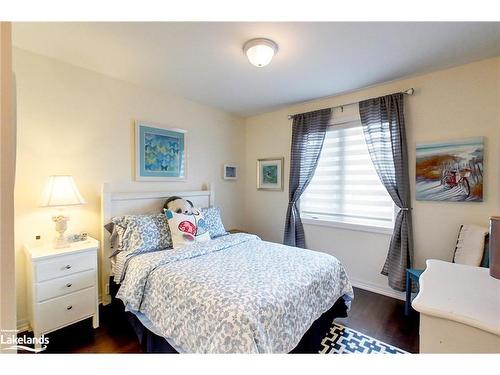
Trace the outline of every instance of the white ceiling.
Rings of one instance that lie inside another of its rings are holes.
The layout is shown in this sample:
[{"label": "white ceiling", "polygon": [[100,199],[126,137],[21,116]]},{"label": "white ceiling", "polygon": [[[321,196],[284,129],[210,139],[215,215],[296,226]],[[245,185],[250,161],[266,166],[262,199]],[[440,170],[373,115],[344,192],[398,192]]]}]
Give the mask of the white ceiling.
[{"label": "white ceiling", "polygon": [[[246,22],[224,23],[150,23],[14,23],[13,40],[15,46],[150,88],[159,89],[242,116],[260,113],[285,105],[348,91],[410,75],[431,71],[500,55],[500,23],[250,23]],[[250,65],[242,51],[243,42],[254,37],[271,38],[279,44],[279,51],[269,66],[260,69]]]}]

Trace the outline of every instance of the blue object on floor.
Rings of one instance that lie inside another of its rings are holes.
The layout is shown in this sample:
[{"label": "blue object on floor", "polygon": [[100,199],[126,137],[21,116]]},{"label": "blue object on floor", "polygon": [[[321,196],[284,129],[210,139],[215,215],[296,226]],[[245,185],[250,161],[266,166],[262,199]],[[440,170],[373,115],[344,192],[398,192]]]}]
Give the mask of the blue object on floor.
[{"label": "blue object on floor", "polygon": [[422,274],[424,270],[422,269],[412,269],[408,268],[407,270],[406,268],[406,292],[405,311],[405,315],[409,315],[411,306],[412,299],[412,281],[416,282],[418,287],[419,279],[420,275]]}]

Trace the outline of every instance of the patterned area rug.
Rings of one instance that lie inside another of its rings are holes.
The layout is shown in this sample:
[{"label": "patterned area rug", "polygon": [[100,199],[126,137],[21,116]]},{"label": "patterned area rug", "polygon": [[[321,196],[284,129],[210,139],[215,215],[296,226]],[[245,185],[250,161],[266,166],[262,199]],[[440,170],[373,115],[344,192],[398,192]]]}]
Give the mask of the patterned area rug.
[{"label": "patterned area rug", "polygon": [[333,323],[328,334],[321,342],[322,348],[318,353],[325,354],[358,354],[362,353],[367,354],[408,354],[408,352],[388,344],[349,328],[335,323]]}]

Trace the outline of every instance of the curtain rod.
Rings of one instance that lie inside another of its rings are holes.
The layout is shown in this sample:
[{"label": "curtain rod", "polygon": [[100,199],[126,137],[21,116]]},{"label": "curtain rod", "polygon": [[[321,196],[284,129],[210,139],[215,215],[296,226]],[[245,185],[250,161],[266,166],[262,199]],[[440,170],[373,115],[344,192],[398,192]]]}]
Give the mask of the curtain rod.
[{"label": "curtain rod", "polygon": [[[399,93],[411,96],[412,95],[414,94],[414,88],[410,88],[403,91],[397,93]],[[340,108],[346,106],[357,104],[360,102],[358,100],[357,102],[353,102],[335,106],[330,108],[334,109],[335,108]],[[296,114],[292,115],[288,115],[288,120],[292,119]]]}]

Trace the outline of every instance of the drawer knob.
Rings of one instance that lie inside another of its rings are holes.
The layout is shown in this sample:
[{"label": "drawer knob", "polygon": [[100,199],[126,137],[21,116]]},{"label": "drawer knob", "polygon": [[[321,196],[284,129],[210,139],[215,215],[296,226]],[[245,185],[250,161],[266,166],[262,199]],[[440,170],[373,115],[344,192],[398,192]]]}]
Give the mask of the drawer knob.
[{"label": "drawer knob", "polygon": [[72,285],[72,283],[68,283],[67,282],[66,287],[70,288]]},{"label": "drawer knob", "polygon": [[67,310],[71,310],[73,306],[72,305],[68,305],[70,306],[67,306]]},{"label": "drawer knob", "polygon": [[66,265],[65,268],[66,269],[68,270],[71,269],[71,265]]}]

